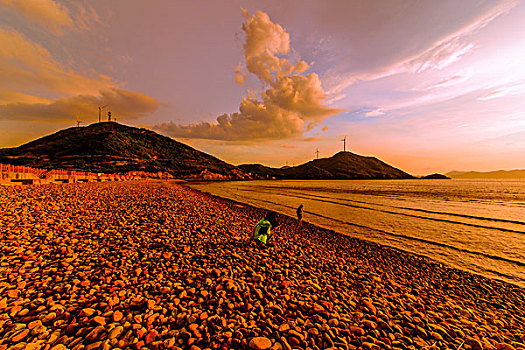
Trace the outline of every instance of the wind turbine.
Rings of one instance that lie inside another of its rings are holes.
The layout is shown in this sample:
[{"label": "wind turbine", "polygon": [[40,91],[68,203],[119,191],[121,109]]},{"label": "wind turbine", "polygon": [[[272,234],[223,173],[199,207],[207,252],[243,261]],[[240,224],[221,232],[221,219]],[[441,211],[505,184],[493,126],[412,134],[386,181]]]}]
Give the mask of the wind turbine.
[{"label": "wind turbine", "polygon": [[342,140],[341,140],[343,143],[344,147],[343,152],[346,152],[346,136],[347,138],[346,134]]},{"label": "wind turbine", "polygon": [[317,149],[315,153],[316,153],[317,157],[317,161],[319,158],[319,150]]},{"label": "wind turbine", "polygon": [[76,119],[77,124],[77,127],[79,127],[82,122],[83,124],[83,121],[79,120],[77,115],[77,121]]},{"label": "wind turbine", "polygon": [[98,108],[99,110],[99,124],[101,121],[101,113],[102,109],[105,109],[103,108],[108,107],[108,104],[107,104],[103,106],[99,106]]}]

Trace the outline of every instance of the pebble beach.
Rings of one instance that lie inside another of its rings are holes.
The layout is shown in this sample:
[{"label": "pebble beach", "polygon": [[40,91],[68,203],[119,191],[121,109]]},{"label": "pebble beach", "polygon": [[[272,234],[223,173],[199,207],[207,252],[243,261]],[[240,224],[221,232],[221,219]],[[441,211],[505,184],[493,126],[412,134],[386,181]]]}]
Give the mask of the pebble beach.
[{"label": "pebble beach", "polygon": [[320,228],[305,222],[300,226],[293,217],[278,215],[281,225],[276,231],[274,244],[264,248],[248,243],[253,227],[265,214],[264,210],[198,192],[173,181],[114,182],[31,186],[0,186],[0,349],[84,350],[103,349],[390,349],[525,349],[525,290],[513,285],[496,281],[445,266],[434,261]]}]

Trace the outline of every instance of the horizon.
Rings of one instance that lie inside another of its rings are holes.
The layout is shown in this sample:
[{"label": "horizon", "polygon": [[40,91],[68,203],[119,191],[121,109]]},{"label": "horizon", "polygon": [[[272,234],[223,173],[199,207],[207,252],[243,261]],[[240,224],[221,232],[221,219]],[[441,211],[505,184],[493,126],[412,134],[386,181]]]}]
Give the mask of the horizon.
[{"label": "horizon", "polygon": [[[376,157],[373,155],[364,155],[355,153],[350,151],[336,150],[333,154],[323,157],[310,159],[298,164],[293,163],[289,164],[287,163],[283,165],[272,166],[260,163],[247,163],[231,164],[235,166],[248,165],[262,165],[276,169],[288,167],[295,167],[300,166],[312,161],[331,158],[340,153],[351,153],[358,156],[367,157],[374,157],[382,161],[381,159]],[[111,123],[116,123],[128,127],[132,127],[149,130],[162,136],[170,138],[175,141],[180,142],[169,136],[160,134],[159,134],[154,130],[146,128],[142,128],[117,122],[117,121],[102,120],[101,122],[95,122],[88,125],[83,125],[71,126],[67,128],[59,130],[53,133],[28,141],[27,143],[33,142],[60,132],[65,130],[72,129],[83,128],[98,124]],[[447,175],[453,173],[478,173],[485,174],[497,172],[502,172],[525,171],[525,169],[508,169],[510,170],[502,169],[485,171],[469,170],[458,170],[454,169],[440,174]],[[436,174],[438,173],[420,174],[415,174],[407,172],[410,175],[417,177],[421,177],[423,176]],[[395,164],[387,164],[404,172],[405,170],[395,166]],[[211,154],[209,155],[213,156],[215,155]],[[19,147],[16,146],[12,148]]]},{"label": "horizon", "polygon": [[343,149],[342,138],[347,137],[347,151],[361,155],[372,156],[411,174],[524,170],[525,132],[525,71],[521,66],[525,56],[525,3],[518,1],[476,1],[428,3],[388,1],[379,5],[361,1],[317,3],[313,1],[269,2],[258,4],[241,1],[201,4],[162,0],[149,7],[138,1],[42,1],[0,0],[0,66],[7,76],[0,83],[0,148],[18,146],[81,122],[81,127],[98,121],[101,106],[103,120],[110,111],[120,124],[148,128],[232,164],[258,163],[274,167],[304,163],[315,158],[317,148],[322,159]]}]

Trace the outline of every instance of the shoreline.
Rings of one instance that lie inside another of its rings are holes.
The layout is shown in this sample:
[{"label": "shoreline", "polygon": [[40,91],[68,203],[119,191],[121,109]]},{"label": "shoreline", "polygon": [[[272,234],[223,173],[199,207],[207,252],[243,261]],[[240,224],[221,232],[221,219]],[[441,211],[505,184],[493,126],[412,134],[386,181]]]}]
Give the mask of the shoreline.
[{"label": "shoreline", "polygon": [[[453,256],[449,259],[442,256],[439,258],[433,257],[431,251],[411,249],[407,249],[401,245],[391,244],[386,240],[376,236],[383,234],[388,236],[405,238],[427,242],[425,237],[420,237],[409,229],[404,231],[390,232],[380,227],[376,227],[372,224],[357,223],[352,220],[346,220],[339,216],[333,216],[314,210],[308,213],[313,225],[345,235],[357,238],[367,242],[374,243],[405,253],[428,259],[443,265],[495,281],[506,283],[525,289],[525,280],[511,273],[506,273],[502,270],[492,269],[490,262],[478,265],[474,264],[463,264],[462,260]],[[225,187],[226,191],[219,187],[201,187],[197,184],[187,184],[190,188],[222,198],[227,199],[248,205],[256,206],[255,197],[236,195],[235,188]],[[265,200],[265,196],[261,197],[259,205],[261,209],[274,210],[284,213],[295,213],[295,207],[285,200],[279,201],[279,192],[272,193],[270,188],[269,195],[272,199]],[[471,252],[466,248],[453,246],[450,242],[427,241],[438,246],[444,246],[451,249],[452,253],[456,252],[459,258],[462,253],[478,254],[482,257],[489,257],[497,261],[502,261],[506,263],[513,263],[523,267],[523,262],[495,255],[480,253],[475,250]],[[328,199],[328,203],[339,204]],[[341,199],[341,201],[352,201],[349,199]],[[376,237],[370,238],[366,236],[371,235]],[[241,187],[241,192],[247,189]],[[299,195],[297,198],[306,198]],[[293,218],[293,214],[288,215]],[[276,185],[275,189],[280,188]]]},{"label": "shoreline", "polygon": [[256,348],[289,349],[293,348],[398,349],[502,349],[525,348],[525,290],[513,285],[442,265],[429,259],[305,223],[299,228],[293,218],[278,213],[283,225],[276,233],[276,246],[262,249],[244,244],[255,224],[267,210],[202,192],[174,182],[145,181],[134,183],[123,182],[77,184],[32,188],[0,187],[1,223],[5,228],[0,245],[0,350],[12,348],[53,349],[167,349]]},{"label": "shoreline", "polygon": [[[423,254],[405,250],[386,244],[379,243],[353,236],[313,223],[303,220],[303,225],[307,224],[307,225],[319,230],[327,231],[328,235],[340,236],[358,241],[360,243],[370,245],[372,249],[383,249],[390,253],[398,253],[404,255],[410,256],[416,259],[426,260],[429,265],[433,265],[441,267],[445,269],[450,269],[467,275],[472,275],[478,278],[485,283],[489,283],[500,284],[523,291],[525,294],[525,288],[511,282],[485,276],[479,273],[459,268],[437,260]],[[207,195],[217,199],[228,201],[234,203],[234,205],[250,207],[252,209],[260,211],[262,215],[269,210],[246,203],[206,192],[198,189],[192,188],[190,184],[184,183],[183,186],[202,195]],[[294,217],[280,212],[276,212],[279,216],[284,217],[291,222],[297,221]]]},{"label": "shoreline", "polygon": [[[420,253],[409,251],[386,244],[376,242],[352,236],[318,224],[308,222],[303,220],[303,224],[307,224],[321,230],[328,231],[330,234],[337,235],[354,239],[363,243],[378,247],[380,249],[385,249],[404,254],[425,260],[432,264],[460,271],[461,272],[474,275],[489,282],[505,284],[522,290],[525,292],[525,288],[511,282],[499,279],[488,277],[481,274],[454,266],[440,261]],[[250,207],[256,210],[267,212],[268,210],[251,204],[238,201],[234,199],[223,197],[191,187],[192,184],[184,183],[183,186],[202,195],[207,195],[234,203],[237,205]],[[292,216],[279,212],[275,212],[282,217],[286,217],[291,221],[297,220]],[[315,213],[311,215],[320,215]],[[338,220],[332,218],[332,220]]]}]

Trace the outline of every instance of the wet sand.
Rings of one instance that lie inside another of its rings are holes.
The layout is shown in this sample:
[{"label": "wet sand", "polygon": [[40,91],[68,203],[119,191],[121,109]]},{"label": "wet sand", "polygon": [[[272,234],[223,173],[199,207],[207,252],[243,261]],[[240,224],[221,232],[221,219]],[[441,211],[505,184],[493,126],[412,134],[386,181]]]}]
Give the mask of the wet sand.
[{"label": "wet sand", "polygon": [[282,224],[276,234],[275,245],[265,249],[245,244],[256,222],[266,214],[263,210],[197,192],[172,182],[147,181],[138,183],[94,183],[0,188],[0,349],[205,349],[210,348],[337,349],[525,349],[525,290],[447,267],[422,258],[342,235],[304,223],[300,228],[292,217],[278,216]]}]

